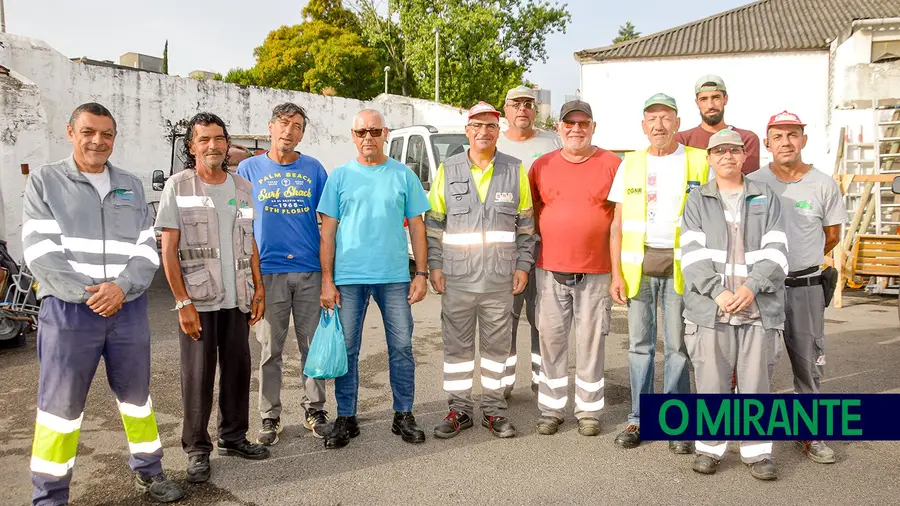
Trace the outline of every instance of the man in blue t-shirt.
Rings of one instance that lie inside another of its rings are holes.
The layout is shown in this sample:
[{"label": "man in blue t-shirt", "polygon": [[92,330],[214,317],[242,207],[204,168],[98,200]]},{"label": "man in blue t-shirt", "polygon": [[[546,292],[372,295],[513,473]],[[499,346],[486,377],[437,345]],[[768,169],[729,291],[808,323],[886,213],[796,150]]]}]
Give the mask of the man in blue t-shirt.
[{"label": "man in blue t-shirt", "polygon": [[[431,208],[419,179],[409,168],[385,155],[384,146],[388,132],[383,116],[376,110],[362,110],[354,119],[351,134],[358,151],[358,157],[333,171],[326,184],[317,210],[322,216],[322,283],[321,306],[328,309],[337,307],[347,346],[348,373],[334,380],[338,414],[332,430],[325,440],[325,448],[342,448],[360,433],[356,417],[359,385],[358,362],[364,319],[371,296],[382,313],[386,335],[394,413],[392,431],[408,443],[425,442],[425,434],[418,426],[411,412],[414,398],[414,362],[412,348],[413,323],[411,305],[422,300],[426,292],[427,249],[422,214]],[[404,218],[408,219],[416,267],[415,277],[410,281]]]},{"label": "man in blue t-shirt", "polygon": [[306,391],[300,402],[304,410],[303,423],[317,438],[325,437],[328,418],[324,409],[325,397],[324,381],[309,378],[302,374],[309,347],[318,324],[321,282],[319,255],[320,238],[316,210],[328,175],[319,160],[295,151],[304,134],[308,116],[303,108],[293,103],[285,103],[275,107],[268,125],[272,145],[269,152],[241,161],[237,173],[252,182],[256,216],[254,234],[259,247],[263,280],[267,295],[266,317],[256,332],[262,346],[259,379],[259,410],[263,421],[257,442],[274,446],[282,429],[281,418],[282,354],[292,316],[301,359],[300,363],[301,377]]}]

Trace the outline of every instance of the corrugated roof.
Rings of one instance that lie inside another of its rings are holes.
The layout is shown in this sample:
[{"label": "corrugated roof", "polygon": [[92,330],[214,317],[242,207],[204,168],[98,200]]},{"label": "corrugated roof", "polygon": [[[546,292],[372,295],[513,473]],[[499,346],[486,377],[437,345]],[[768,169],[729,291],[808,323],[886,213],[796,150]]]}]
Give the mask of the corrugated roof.
[{"label": "corrugated roof", "polygon": [[824,49],[856,20],[900,17],[900,0],[762,0],[708,17],[701,20],[619,44],[575,52],[578,61],[594,61],[633,58],[651,58],[699,55]]}]

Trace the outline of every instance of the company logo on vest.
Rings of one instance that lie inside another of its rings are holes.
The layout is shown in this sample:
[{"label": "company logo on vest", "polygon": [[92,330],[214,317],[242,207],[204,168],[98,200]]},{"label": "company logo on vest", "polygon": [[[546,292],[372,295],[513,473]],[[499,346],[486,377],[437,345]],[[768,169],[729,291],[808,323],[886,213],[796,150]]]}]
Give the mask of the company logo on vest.
[{"label": "company logo on vest", "polygon": [[641,194],[643,191],[643,189],[638,187],[639,188],[629,188],[625,191],[628,195],[632,195]]},{"label": "company logo on vest", "polygon": [[496,192],[495,195],[495,203],[513,203],[513,192]]}]

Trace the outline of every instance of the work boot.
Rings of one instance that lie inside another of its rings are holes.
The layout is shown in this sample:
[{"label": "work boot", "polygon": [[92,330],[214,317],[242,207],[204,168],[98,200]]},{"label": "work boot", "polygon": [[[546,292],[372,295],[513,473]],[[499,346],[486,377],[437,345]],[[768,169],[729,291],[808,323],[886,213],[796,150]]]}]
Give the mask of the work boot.
[{"label": "work boot", "polygon": [[217,443],[217,451],[220,456],[236,456],[250,460],[262,460],[268,458],[270,454],[269,450],[264,446],[260,444],[255,444],[250,442],[246,439],[236,442],[229,442],[219,439]]},{"label": "work boot", "polygon": [[473,427],[473,421],[470,415],[466,413],[460,413],[455,410],[451,410],[444,420],[435,427],[433,433],[436,438],[447,439],[454,437],[462,430]]},{"label": "work boot", "polygon": [[552,435],[557,433],[560,425],[563,423],[563,419],[551,416],[541,416],[536,423],[536,430],[538,434],[545,435]]},{"label": "work boot", "polygon": [[578,419],[578,431],[580,435],[585,436],[595,436],[599,435],[601,426],[599,420],[595,418],[591,417],[587,417]]},{"label": "work boot", "polygon": [[203,454],[196,454],[188,456],[187,475],[187,481],[190,483],[200,483],[208,481],[211,473],[209,454]]},{"label": "work boot", "polygon": [[176,483],[166,478],[165,473],[160,473],[150,477],[143,477],[138,474],[135,475],[135,486],[138,491],[142,493],[147,493],[154,501],[164,503],[169,503],[177,501],[183,498],[185,494],[183,489]]},{"label": "work boot", "polygon": [[834,451],[826,445],[824,441],[800,441],[797,443],[802,446],[804,451],[808,457],[816,463],[825,464],[835,463],[836,460]]},{"label": "work boot", "polygon": [[719,461],[707,455],[698,454],[695,458],[692,467],[693,471],[702,474],[710,475],[716,472]]},{"label": "work boot", "polygon": [[485,414],[482,419],[482,426],[488,428],[493,435],[500,438],[511,438],[516,436],[516,428],[506,417],[500,416],[489,416]]},{"label": "work boot", "polygon": [[360,432],[357,419],[355,416],[350,417],[338,416],[334,423],[331,431],[325,439],[325,449],[334,449],[341,448],[349,444],[351,438],[359,436]]},{"label": "work boot", "polygon": [[750,473],[754,478],[765,481],[773,480],[777,479],[777,470],[773,462],[768,459],[763,459],[763,460],[749,464]]},{"label": "work boot", "polygon": [[275,444],[279,441],[279,435],[282,431],[282,426],[280,422],[280,418],[265,418],[262,422],[262,426],[258,434],[257,443],[267,446],[271,446]]},{"label": "work boot", "polygon": [[311,431],[315,437],[320,439],[325,438],[330,431],[328,425],[329,420],[328,419],[327,412],[323,410],[307,409],[305,413],[304,423],[304,427]]},{"label": "work boot", "polygon": [[419,428],[415,419],[411,412],[395,412],[392,425],[392,433],[396,435],[400,435],[402,440],[409,443],[424,443],[426,438],[424,432]]},{"label": "work boot", "polygon": [[689,454],[693,453],[693,444],[688,441],[669,441],[669,448],[672,453],[681,455],[684,454]]},{"label": "work boot", "polygon": [[624,430],[617,435],[615,442],[617,445],[623,448],[629,449],[637,447],[641,443],[640,432],[640,426],[631,424],[627,426]]}]

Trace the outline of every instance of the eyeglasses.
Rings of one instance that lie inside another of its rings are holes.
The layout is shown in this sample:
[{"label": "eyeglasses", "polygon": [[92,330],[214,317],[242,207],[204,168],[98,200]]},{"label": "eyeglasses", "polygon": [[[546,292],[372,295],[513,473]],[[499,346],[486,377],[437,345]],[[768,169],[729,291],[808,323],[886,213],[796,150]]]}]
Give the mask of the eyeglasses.
[{"label": "eyeglasses", "polygon": [[529,101],[507,102],[506,105],[507,107],[511,107],[517,110],[523,108],[530,110],[534,110],[536,107],[536,103],[533,101],[527,100]]},{"label": "eyeglasses", "polygon": [[499,130],[499,123],[490,123],[470,122],[467,126],[472,128],[477,131],[485,128],[488,132],[495,132]]},{"label": "eyeglasses", "polygon": [[372,128],[366,129],[353,130],[354,134],[359,138],[365,138],[367,133],[374,138],[378,138],[382,136],[383,132],[383,128]]},{"label": "eyeglasses", "polygon": [[735,146],[730,148],[720,147],[715,147],[709,150],[710,153],[717,156],[724,156],[726,152],[727,152],[734,156],[737,156],[745,152],[742,147]]},{"label": "eyeglasses", "polygon": [[565,129],[573,129],[576,124],[582,128],[580,129],[587,130],[593,125],[591,120],[574,121],[566,120],[562,120],[562,123]]}]

